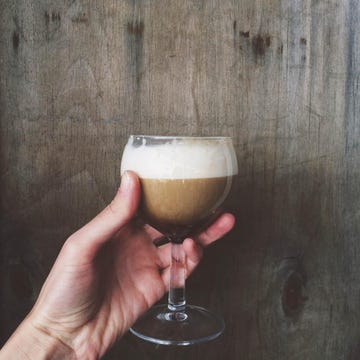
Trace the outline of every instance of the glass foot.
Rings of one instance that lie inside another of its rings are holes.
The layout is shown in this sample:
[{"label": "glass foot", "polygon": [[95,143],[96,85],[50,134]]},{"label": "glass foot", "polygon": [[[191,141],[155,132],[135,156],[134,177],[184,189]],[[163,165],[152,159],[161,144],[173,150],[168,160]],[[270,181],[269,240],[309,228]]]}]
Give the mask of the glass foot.
[{"label": "glass foot", "polygon": [[185,312],[173,312],[169,310],[167,305],[157,305],[152,308],[140,318],[130,330],[135,335],[144,340],[158,344],[165,345],[191,345],[209,341],[214,339],[221,335],[225,327],[223,319],[203,308],[189,305],[186,308]]}]

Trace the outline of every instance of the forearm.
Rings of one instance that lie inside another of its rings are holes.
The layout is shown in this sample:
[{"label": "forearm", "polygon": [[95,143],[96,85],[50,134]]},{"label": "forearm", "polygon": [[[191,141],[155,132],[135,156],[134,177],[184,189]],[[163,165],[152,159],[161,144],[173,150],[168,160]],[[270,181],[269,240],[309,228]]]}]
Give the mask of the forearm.
[{"label": "forearm", "polygon": [[4,346],[0,351],[0,360],[20,360],[27,359],[25,360],[34,359],[41,360],[50,359],[54,360],[59,359],[67,359],[71,360],[76,358],[75,354],[72,349],[59,340],[54,338],[48,334],[39,329],[36,329],[27,318],[20,325]]}]

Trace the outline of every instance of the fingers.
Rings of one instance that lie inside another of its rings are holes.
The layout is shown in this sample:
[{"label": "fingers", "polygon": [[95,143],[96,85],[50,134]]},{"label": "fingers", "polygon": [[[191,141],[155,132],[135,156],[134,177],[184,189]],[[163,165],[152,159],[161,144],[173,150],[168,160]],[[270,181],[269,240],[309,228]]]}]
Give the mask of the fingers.
[{"label": "fingers", "polygon": [[[222,215],[204,231],[197,236],[196,240],[190,238],[184,239],[183,245],[186,256],[186,277],[188,277],[194,270],[201,260],[203,253],[203,249],[209,245],[222,237],[232,229],[235,223],[235,219],[233,215],[228,213]],[[169,285],[170,273],[171,249],[171,245],[170,243],[158,248],[158,254],[163,266],[162,278],[167,287]]]},{"label": "fingers", "polygon": [[203,248],[199,245],[192,239],[189,238],[184,240],[183,244],[184,248],[187,258],[187,276],[192,272],[199,263],[203,255]]},{"label": "fingers", "polygon": [[[195,253],[200,249],[204,248],[211,244],[225,235],[232,229],[235,223],[235,219],[233,215],[229,213],[224,213],[213,223],[205,230],[198,235],[195,240],[191,239],[185,239],[183,243],[185,250],[190,258],[190,260],[194,262],[199,261],[201,257],[196,258],[197,254]],[[170,265],[171,243],[167,243],[163,246],[160,242],[162,238],[156,239],[154,240],[157,247],[158,245],[158,254],[165,268]]]},{"label": "fingers", "polygon": [[[188,238],[184,240],[183,244],[187,259],[189,262],[197,264],[201,259],[203,252],[203,248],[199,245],[191,238]],[[158,248],[157,252],[161,262],[163,268],[170,266],[171,260],[171,243],[162,246]]]},{"label": "fingers", "polygon": [[222,237],[232,229],[235,223],[235,219],[233,215],[229,213],[224,213],[212,224],[205,230],[196,237],[196,241],[197,240],[201,246],[205,247],[209,245]]},{"label": "fingers", "polygon": [[91,221],[75,233],[68,239],[68,242],[75,244],[78,250],[82,251],[81,256],[87,255],[90,256],[94,256],[99,248],[108,240],[119,231],[119,229],[127,223],[135,214],[140,198],[140,186],[138,178],[135,173],[128,171],[122,176],[120,187],[115,197],[109,205]]},{"label": "fingers", "polygon": [[[203,254],[203,250],[201,246],[195,243],[193,239],[188,238],[184,240],[183,245],[185,253],[186,258],[185,267],[186,268],[185,273],[186,278],[191,274],[199,263],[201,259]],[[170,276],[171,248],[171,244],[168,244],[158,249],[160,250],[163,258],[162,263],[164,267],[162,274],[162,278],[164,283],[167,288],[170,282]]]},{"label": "fingers", "polygon": [[[205,247],[209,245],[222,237],[232,229],[235,223],[235,219],[233,215],[229,213],[224,213],[213,223],[210,226],[195,237],[196,241],[203,247]],[[165,236],[157,232],[156,236],[152,234],[153,240],[155,246],[159,247],[163,247],[165,244],[169,243],[169,239]],[[151,228],[150,226],[147,227]]]}]

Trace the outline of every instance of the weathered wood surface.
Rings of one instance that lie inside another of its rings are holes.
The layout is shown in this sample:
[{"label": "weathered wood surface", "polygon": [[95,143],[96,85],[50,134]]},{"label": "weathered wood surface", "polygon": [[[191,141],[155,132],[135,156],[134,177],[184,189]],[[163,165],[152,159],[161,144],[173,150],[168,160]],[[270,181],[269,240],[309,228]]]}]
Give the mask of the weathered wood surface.
[{"label": "weathered wood surface", "polygon": [[360,226],[359,80],[360,68],[360,6],[358,0],[160,1],[0,0],[1,231],[0,315],[1,338],[3,342],[31,306],[58,250],[67,236],[104,206],[111,198],[118,182],[121,152],[129,133],[205,135],[232,135],[235,139],[240,168],[237,192],[232,204],[238,220],[236,230],[224,241],[209,249],[202,265],[189,282],[188,294],[192,302],[213,308],[224,314],[227,326],[224,336],[212,343],[195,347],[175,349],[151,346],[127,335],[110,352],[107,359],[245,359],[253,360],[360,359]]}]

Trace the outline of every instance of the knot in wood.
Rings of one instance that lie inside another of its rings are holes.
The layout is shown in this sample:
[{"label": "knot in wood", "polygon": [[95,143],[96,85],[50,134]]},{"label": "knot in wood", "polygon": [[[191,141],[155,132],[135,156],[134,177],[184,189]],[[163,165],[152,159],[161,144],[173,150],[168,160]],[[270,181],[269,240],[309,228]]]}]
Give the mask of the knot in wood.
[{"label": "knot in wood", "polygon": [[289,275],[286,280],[283,288],[282,299],[282,307],[284,312],[286,316],[292,317],[298,314],[303,308],[305,303],[308,298],[304,294],[304,279],[302,275],[296,271],[292,271]]},{"label": "knot in wood", "polygon": [[271,43],[271,39],[270,35],[266,35],[262,36],[261,35],[257,35],[252,38],[252,48],[255,55],[256,56],[264,56],[266,49],[270,47]]},{"label": "knot in wood", "polygon": [[127,27],[127,29],[128,33],[133,35],[141,37],[143,35],[144,29],[144,25],[143,21],[136,21],[134,22],[128,22]]}]

